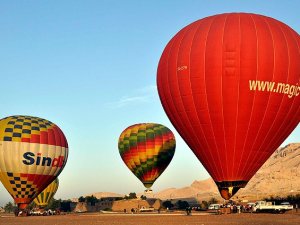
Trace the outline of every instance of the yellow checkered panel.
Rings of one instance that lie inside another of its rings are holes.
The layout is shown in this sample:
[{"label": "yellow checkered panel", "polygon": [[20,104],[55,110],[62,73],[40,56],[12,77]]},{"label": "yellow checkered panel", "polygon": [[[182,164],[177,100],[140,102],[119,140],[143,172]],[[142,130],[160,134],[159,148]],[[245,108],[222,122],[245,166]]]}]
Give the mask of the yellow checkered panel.
[{"label": "yellow checkered panel", "polygon": [[56,125],[48,121],[40,118],[27,116],[12,116],[6,125],[6,127],[3,134],[3,137],[0,137],[0,140],[7,141],[15,141],[19,142],[25,139],[29,139],[34,135],[40,135],[41,131],[46,131]]},{"label": "yellow checkered panel", "polygon": [[10,184],[11,184],[11,188],[13,192],[12,195],[17,198],[32,198],[38,189],[37,187],[32,181],[28,180],[28,177],[24,177],[17,173],[7,173],[7,177]]}]

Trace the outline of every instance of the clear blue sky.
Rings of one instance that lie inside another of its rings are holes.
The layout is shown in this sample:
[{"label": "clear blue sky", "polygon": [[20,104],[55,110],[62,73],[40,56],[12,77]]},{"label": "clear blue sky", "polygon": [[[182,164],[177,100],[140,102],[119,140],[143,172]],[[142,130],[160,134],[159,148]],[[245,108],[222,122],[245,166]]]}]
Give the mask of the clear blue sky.
[{"label": "clear blue sky", "polygon": [[[119,134],[129,125],[141,122],[155,122],[165,124],[175,132],[161,106],[156,89],[156,72],[158,61],[165,46],[172,36],[185,26],[194,21],[207,16],[227,12],[251,12],[273,17],[287,24],[299,33],[300,29],[299,14],[300,2],[296,0],[281,1],[239,0],[192,1],[188,0],[116,1],[111,0],[61,1],[35,1],[31,0],[9,1],[0,0],[0,76],[1,80],[0,99],[0,117],[25,114],[45,118],[57,124],[64,132],[70,145],[70,155],[66,166],[60,177],[60,187],[55,198],[65,199],[95,192],[108,191],[120,193],[143,192],[144,187],[125,166],[119,155],[117,145]],[[153,187],[155,192],[171,187],[181,187],[189,185],[195,180],[209,178],[208,174],[176,132],[177,147],[174,159],[163,175],[157,180]],[[12,199],[0,183],[0,206]],[[299,126],[284,143],[299,142],[300,130]]]}]

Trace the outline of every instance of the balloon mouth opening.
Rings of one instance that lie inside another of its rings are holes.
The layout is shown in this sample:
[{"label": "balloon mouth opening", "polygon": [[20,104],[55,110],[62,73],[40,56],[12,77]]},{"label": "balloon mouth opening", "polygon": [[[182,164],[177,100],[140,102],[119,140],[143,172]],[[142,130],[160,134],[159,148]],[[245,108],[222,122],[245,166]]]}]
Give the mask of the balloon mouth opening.
[{"label": "balloon mouth opening", "polygon": [[145,194],[150,193],[152,193],[151,186],[152,188],[153,182],[143,182],[143,183],[146,188],[146,190],[144,192]]},{"label": "balloon mouth opening", "polygon": [[14,200],[18,207],[18,209],[22,209],[20,210],[26,209],[27,206],[31,203],[32,199],[26,198],[14,198]]},{"label": "balloon mouth opening", "polygon": [[26,208],[28,204],[26,203],[19,203],[18,206],[18,208],[22,210],[26,209]]},{"label": "balloon mouth opening", "polygon": [[154,182],[148,182],[150,183],[144,182],[143,183],[143,184],[147,189],[148,190],[152,187],[153,183]]},{"label": "balloon mouth opening", "polygon": [[236,194],[240,188],[244,188],[246,186],[247,182],[248,181],[222,181],[220,182],[215,182],[221,195],[223,199],[228,200]]}]

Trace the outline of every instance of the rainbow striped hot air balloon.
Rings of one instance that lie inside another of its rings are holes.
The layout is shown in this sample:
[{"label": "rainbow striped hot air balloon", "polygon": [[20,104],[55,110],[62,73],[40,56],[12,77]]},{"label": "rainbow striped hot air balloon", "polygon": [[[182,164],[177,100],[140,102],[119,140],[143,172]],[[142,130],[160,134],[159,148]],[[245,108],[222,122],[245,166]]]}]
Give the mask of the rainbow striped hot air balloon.
[{"label": "rainbow striped hot air balloon", "polygon": [[149,190],[155,181],[162,173],[164,171],[171,161],[175,152],[175,146],[176,144],[174,135],[171,130],[164,126],[159,124],[151,123],[142,123],[133,125],[125,129],[121,134],[119,138],[118,146],[120,155],[122,159],[126,165],[139,180],[143,183],[145,187]]},{"label": "rainbow striped hot air balloon", "polygon": [[52,198],[53,198],[59,186],[59,181],[57,177],[53,182],[46,187],[34,200],[34,203],[41,208],[43,208],[47,206]]},{"label": "rainbow striped hot air balloon", "polygon": [[62,171],[67,161],[68,153],[68,146],[67,141],[63,133],[58,126],[47,120],[36,117],[28,116],[11,116],[0,120],[0,180],[13,198],[19,209],[25,209],[27,205],[55,179]]}]

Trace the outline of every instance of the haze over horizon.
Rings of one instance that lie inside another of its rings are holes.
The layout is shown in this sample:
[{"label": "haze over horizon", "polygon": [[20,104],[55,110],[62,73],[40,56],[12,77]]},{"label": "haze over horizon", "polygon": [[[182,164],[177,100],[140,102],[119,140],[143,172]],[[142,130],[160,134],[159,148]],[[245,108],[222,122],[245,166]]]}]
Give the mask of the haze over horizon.
[{"label": "haze over horizon", "polygon": [[[275,0],[270,3],[257,0],[247,2],[236,0],[222,0],[217,2],[197,1],[155,1],[147,2],[131,1],[127,2],[117,1],[98,1],[94,0],[84,1],[59,1],[39,2],[30,0],[14,2],[4,1],[0,3],[0,19],[1,34],[0,38],[1,93],[0,98],[1,118],[12,115],[31,115],[47,119],[58,125],[63,131],[68,139],[70,152],[67,164],[59,177],[60,185],[55,198],[67,199],[95,192],[112,192],[124,194],[131,192],[139,193],[144,191],[144,186],[126,167],[120,157],[117,144],[120,133],[130,125],[143,122],[152,122],[164,124],[172,130],[176,137],[177,145],[174,157],[169,166],[151,188],[156,192],[171,187],[179,188],[190,185],[193,181],[207,179],[209,175],[173,127],[161,106],[156,87],[156,71],[158,62],[165,45],[180,29],[194,21],[207,16],[228,12],[248,12],[266,15],[282,21],[300,34],[299,13],[300,2],[296,0],[285,2]],[[300,142],[300,126],[298,126],[282,145]],[[0,183],[0,207],[12,199],[5,188]]]}]

